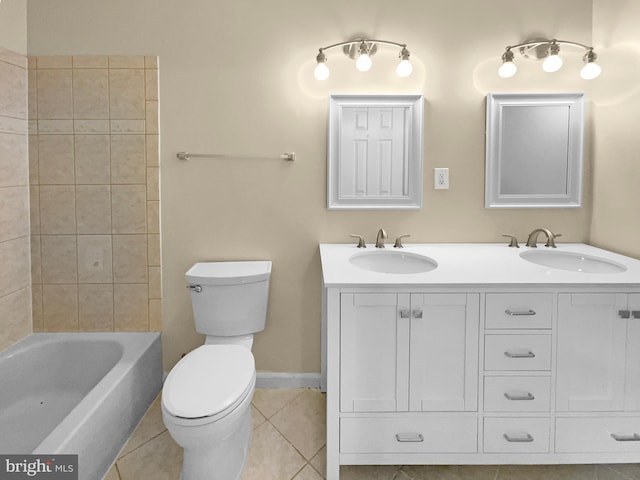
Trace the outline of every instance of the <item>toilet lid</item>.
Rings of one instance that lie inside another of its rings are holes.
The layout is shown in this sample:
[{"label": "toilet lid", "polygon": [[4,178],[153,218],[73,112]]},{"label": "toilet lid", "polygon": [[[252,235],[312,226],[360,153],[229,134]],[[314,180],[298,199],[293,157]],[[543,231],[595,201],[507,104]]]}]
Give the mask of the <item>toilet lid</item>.
[{"label": "toilet lid", "polygon": [[213,416],[239,403],[251,388],[255,372],[254,358],[250,350],[240,345],[204,345],[194,350],[178,362],[168,375],[163,386],[162,402],[169,414],[183,418],[200,418]]}]

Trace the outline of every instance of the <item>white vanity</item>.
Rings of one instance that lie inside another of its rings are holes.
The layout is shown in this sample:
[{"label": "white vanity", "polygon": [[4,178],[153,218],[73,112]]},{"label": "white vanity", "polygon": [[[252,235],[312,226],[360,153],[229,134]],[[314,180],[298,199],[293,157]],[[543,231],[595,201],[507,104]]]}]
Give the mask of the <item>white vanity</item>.
[{"label": "white vanity", "polygon": [[323,274],[323,372],[326,376],[327,400],[327,480],[338,480],[340,464],[536,464],[640,462],[640,261],[582,244],[559,244],[557,248],[510,248],[503,244],[408,244],[402,249],[357,248],[351,244],[321,244],[320,248]]}]

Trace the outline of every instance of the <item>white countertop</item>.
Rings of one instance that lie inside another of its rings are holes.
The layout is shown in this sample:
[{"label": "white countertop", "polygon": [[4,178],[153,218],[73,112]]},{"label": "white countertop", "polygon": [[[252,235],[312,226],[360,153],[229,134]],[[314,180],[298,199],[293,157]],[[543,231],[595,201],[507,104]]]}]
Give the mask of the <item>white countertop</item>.
[{"label": "white countertop", "polygon": [[[367,249],[357,248],[355,244],[320,244],[321,259],[324,285],[328,287],[387,286],[448,286],[458,286],[537,285],[542,286],[565,285],[618,285],[627,287],[640,288],[640,260],[635,259],[584,244],[576,243],[558,243],[556,250],[539,245],[536,250],[552,250],[558,252],[570,252],[602,258],[625,266],[628,270],[618,273],[588,273],[551,268],[526,261],[519,257],[520,252],[534,249],[529,247],[509,248],[506,243],[496,244],[481,243],[473,244],[416,244],[406,243],[402,252],[424,255],[436,261],[439,265],[436,269],[424,273],[396,274],[372,272],[351,264],[348,259],[356,253],[380,251],[371,244],[367,244]],[[389,243],[385,250],[398,251]]]}]

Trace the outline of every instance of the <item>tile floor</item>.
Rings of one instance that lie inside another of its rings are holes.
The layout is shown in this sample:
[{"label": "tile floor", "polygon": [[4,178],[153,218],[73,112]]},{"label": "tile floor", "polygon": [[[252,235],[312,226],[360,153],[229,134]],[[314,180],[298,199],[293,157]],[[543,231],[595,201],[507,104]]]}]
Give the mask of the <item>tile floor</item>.
[{"label": "tile floor", "polygon": [[[325,395],[314,389],[256,389],[252,405],[253,434],[243,480],[321,480],[325,478]],[[617,465],[516,466],[341,466],[341,480],[640,480],[640,464]],[[162,421],[159,398],[157,399],[132,435],[104,480],[178,480],[182,458],[182,451],[172,440]]]}]

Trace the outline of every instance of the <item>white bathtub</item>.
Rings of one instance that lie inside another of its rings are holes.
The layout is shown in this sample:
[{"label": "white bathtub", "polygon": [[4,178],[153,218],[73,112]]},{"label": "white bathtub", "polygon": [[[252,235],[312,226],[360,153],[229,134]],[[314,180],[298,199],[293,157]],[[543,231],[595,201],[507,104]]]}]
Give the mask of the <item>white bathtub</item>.
[{"label": "white bathtub", "polygon": [[79,480],[101,480],[106,473],[126,441],[162,387],[162,371],[160,333],[44,333],[31,335],[0,354],[0,452],[22,454],[78,454]]}]

